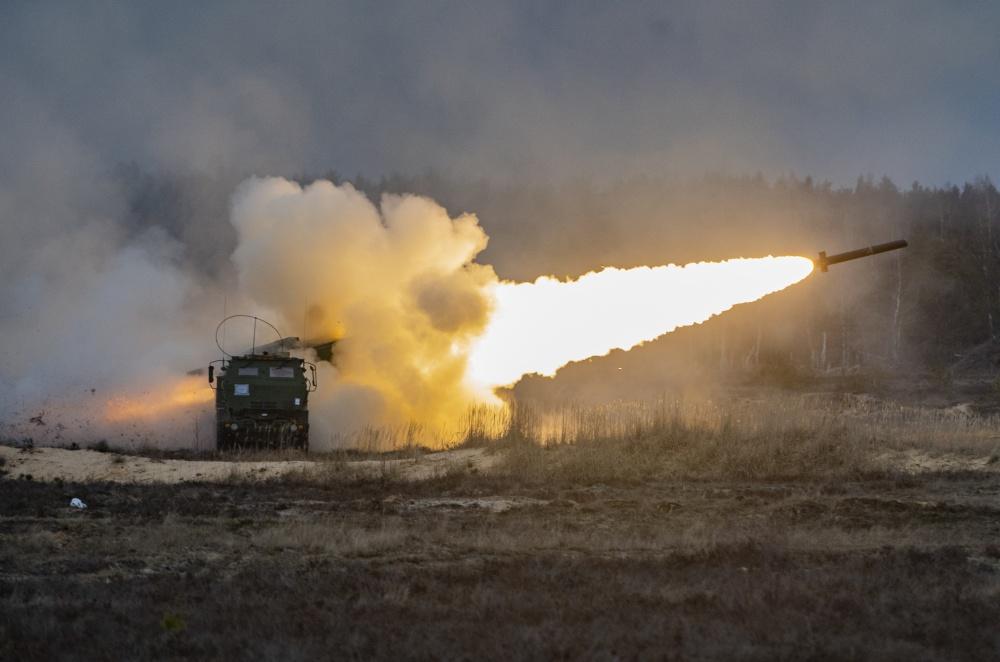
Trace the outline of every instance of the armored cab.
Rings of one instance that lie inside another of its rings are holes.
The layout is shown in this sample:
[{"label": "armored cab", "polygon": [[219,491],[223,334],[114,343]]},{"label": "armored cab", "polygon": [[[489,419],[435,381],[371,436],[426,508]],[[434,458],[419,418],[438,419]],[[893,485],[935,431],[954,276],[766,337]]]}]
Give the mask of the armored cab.
[{"label": "armored cab", "polygon": [[219,374],[215,374],[215,364],[209,367],[209,381],[214,383],[216,394],[217,449],[222,450],[242,448],[309,449],[308,394],[316,388],[315,366],[285,353],[260,352],[239,356],[234,356],[220,362]]}]

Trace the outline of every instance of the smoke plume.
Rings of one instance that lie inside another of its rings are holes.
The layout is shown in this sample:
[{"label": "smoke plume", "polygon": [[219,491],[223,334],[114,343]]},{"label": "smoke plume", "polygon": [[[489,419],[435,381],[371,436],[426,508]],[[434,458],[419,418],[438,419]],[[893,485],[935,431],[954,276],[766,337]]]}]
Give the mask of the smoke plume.
[{"label": "smoke plume", "polygon": [[466,381],[467,348],[488,324],[491,303],[487,286],[497,280],[491,267],[474,263],[475,256],[485,248],[488,239],[473,215],[464,214],[452,219],[435,201],[415,196],[384,196],[378,208],[349,184],[339,186],[320,180],[304,188],[281,178],[247,180],[235,194],[232,218],[239,240],[233,256],[241,292],[263,309],[272,310],[281,329],[296,329],[304,339],[337,339],[335,368],[322,371],[323,384],[310,405],[317,438],[369,424],[387,425],[417,423],[430,428],[442,428],[453,422],[455,414],[486,395]]}]

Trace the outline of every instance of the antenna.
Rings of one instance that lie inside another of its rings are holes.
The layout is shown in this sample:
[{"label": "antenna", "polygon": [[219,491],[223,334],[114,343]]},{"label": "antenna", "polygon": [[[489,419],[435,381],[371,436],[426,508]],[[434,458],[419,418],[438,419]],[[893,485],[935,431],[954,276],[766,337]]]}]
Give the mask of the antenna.
[{"label": "antenna", "polygon": [[[226,332],[223,328],[223,339],[221,345],[217,342],[217,344],[222,352],[223,356],[223,363],[225,360],[226,353],[221,347],[225,345],[226,339]],[[227,319],[228,315],[227,310],[228,296],[224,294],[224,303],[223,320]]]},{"label": "antenna", "polygon": [[227,352],[220,341],[220,331],[223,331],[227,322],[236,318],[244,318],[253,319],[253,334],[252,339],[253,345],[251,353],[256,353],[256,345],[255,341],[257,321],[261,322],[271,329],[284,346],[284,340],[277,328],[266,320],[251,315],[243,314],[234,314],[223,319],[216,328],[216,342],[218,347],[225,357],[232,358],[231,354]]}]

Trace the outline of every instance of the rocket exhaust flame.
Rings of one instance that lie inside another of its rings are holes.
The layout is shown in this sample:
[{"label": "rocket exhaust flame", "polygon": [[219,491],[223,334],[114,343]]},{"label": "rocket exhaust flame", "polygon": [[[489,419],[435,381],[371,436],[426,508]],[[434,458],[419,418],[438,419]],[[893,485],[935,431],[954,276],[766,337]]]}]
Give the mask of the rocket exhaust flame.
[{"label": "rocket exhaust flame", "polygon": [[607,268],[566,282],[544,276],[532,283],[499,283],[494,286],[495,308],[486,330],[473,346],[469,358],[469,376],[475,384],[493,387],[513,384],[525,374],[535,373],[550,376],[567,363],[606,354],[615,348],[625,350],[681,327],[702,322],[739,304],[750,302],[801,281],[813,271],[812,260],[796,256],[768,257],[755,259],[740,258],[720,262],[625,269]]}]

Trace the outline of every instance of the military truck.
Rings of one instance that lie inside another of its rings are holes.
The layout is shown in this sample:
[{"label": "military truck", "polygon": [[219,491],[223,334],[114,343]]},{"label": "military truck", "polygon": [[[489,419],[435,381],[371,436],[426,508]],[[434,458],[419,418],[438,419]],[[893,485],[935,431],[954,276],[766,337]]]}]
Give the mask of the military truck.
[{"label": "military truck", "polygon": [[297,449],[308,450],[309,440],[308,395],[317,388],[316,366],[300,358],[292,357],[284,347],[298,347],[298,339],[289,337],[261,348],[252,348],[250,352],[214,361],[208,367],[208,382],[215,389],[217,450],[252,448]]}]

